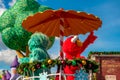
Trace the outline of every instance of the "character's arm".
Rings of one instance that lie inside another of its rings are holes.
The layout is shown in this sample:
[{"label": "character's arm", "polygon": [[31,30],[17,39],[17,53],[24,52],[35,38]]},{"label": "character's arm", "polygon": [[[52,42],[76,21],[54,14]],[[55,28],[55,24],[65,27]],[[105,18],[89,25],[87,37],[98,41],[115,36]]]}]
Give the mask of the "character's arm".
[{"label": "character's arm", "polygon": [[81,51],[81,54],[87,47],[87,46],[94,42],[96,40],[97,36],[94,35],[94,32],[91,32],[89,36],[87,38],[83,43]]}]

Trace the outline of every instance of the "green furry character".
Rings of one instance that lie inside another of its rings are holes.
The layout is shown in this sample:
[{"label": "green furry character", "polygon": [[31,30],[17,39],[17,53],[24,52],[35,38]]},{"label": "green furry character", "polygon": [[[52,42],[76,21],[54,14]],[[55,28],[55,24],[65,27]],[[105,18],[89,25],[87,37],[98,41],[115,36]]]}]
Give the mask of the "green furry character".
[{"label": "green furry character", "polygon": [[[49,55],[47,52],[47,48],[49,44],[49,38],[45,35],[41,33],[34,33],[31,37],[29,41],[28,42],[30,52],[31,52],[29,56],[29,61],[31,62],[38,61],[42,61],[51,57]],[[39,73],[43,72],[43,70],[48,72],[49,74],[50,70],[47,68],[41,68],[39,69],[34,72],[35,76],[39,76]],[[36,78],[35,80],[37,80]]]},{"label": "green furry character", "polygon": [[45,59],[50,58],[47,52],[47,47],[49,43],[49,38],[45,35],[41,33],[36,33],[32,35],[30,40],[28,42],[30,53],[31,51],[29,58],[30,58],[30,62],[37,61],[35,60],[39,61],[43,61]]}]

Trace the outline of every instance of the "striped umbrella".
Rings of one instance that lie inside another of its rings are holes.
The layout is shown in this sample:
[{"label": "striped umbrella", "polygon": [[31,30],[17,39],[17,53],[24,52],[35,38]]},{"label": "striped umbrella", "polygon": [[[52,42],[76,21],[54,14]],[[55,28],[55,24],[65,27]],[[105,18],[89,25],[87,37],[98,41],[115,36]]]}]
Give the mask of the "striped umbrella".
[{"label": "striped umbrella", "polygon": [[85,33],[90,32],[96,30],[101,26],[102,22],[100,19],[92,14],[88,14],[85,12],[80,12],[72,10],[66,10],[61,9],[57,10],[47,10],[43,12],[39,12],[33,15],[28,17],[24,20],[22,24],[23,28],[27,29],[26,30],[34,33],[35,32],[41,32],[47,35],[48,36],[55,36],[60,37],[60,47],[61,45],[60,53],[60,57],[63,58],[63,53],[62,49],[63,41],[63,36],[75,35],[82,34],[87,34]]}]

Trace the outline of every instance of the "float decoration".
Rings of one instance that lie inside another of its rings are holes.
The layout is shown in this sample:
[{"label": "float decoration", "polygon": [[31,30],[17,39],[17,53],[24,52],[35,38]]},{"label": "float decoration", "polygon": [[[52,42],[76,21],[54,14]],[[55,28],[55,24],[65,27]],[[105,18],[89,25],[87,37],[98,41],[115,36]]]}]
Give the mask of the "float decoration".
[{"label": "float decoration", "polygon": [[14,80],[18,77],[20,76],[17,72],[17,70],[16,70],[19,65],[18,58],[16,55],[12,63],[11,64],[10,69],[11,67],[11,75],[10,80],[14,79],[12,80]]},{"label": "float decoration", "polygon": [[[95,30],[99,30],[97,29],[101,26],[102,22],[99,18],[91,14],[88,14],[84,12],[80,12],[72,10],[66,10],[61,9],[57,10],[47,10],[41,13],[40,12],[28,17],[23,21],[22,25],[27,31],[34,32],[41,32],[47,35],[48,36],[55,36],[60,37],[60,59],[61,61],[64,59],[63,48],[62,50],[63,44],[63,37],[66,36],[72,35],[85,34],[89,32],[93,32]],[[57,73],[61,73],[62,75],[62,71],[63,65],[59,66],[58,64],[58,69]],[[56,80],[61,80],[61,74],[59,78],[60,79],[56,78]],[[75,66],[75,63],[74,64]]]},{"label": "float decoration", "polygon": [[[66,59],[64,60],[62,61],[57,58],[58,59],[47,59],[43,61],[39,62],[40,61],[33,61],[33,63],[24,63],[20,64],[17,68],[17,72],[22,75],[25,73],[29,72],[30,71],[34,71],[41,68],[44,70],[46,68],[51,68],[55,66],[56,65],[63,65],[64,64],[64,66],[67,65],[72,66],[70,65],[75,66],[79,66],[81,69],[81,67],[88,73],[89,70],[92,70],[92,72],[97,72],[97,71],[99,67],[99,65],[96,61],[84,59],[76,58],[72,60],[68,60]],[[62,62],[64,61],[64,63]]]},{"label": "float decoration", "polygon": [[[32,35],[32,33],[27,31],[23,28],[21,24],[22,24],[22,22],[25,18],[38,12],[43,12],[45,10],[50,9],[52,9],[46,6],[41,5],[35,0],[17,0],[15,4],[9,9],[4,12],[0,17],[0,32],[2,37],[2,41],[3,41],[5,45],[11,49],[16,50],[17,55],[22,55],[24,57],[26,56],[27,57],[29,56],[28,41],[29,40],[31,35]],[[48,49],[53,45],[54,41],[54,37],[51,38],[50,36],[50,39],[51,43],[48,47]],[[26,55],[23,54],[26,53]]]},{"label": "float decoration", "polygon": [[6,79],[9,80],[10,80],[11,75],[9,71],[7,69],[6,74]]},{"label": "float decoration", "polygon": [[88,77],[89,76],[88,73],[86,73],[84,69],[80,68],[82,69],[76,71],[75,76],[75,80],[89,80]]},{"label": "float decoration", "polygon": [[48,76],[47,72],[44,72],[39,74],[41,80],[50,80],[46,77]]}]

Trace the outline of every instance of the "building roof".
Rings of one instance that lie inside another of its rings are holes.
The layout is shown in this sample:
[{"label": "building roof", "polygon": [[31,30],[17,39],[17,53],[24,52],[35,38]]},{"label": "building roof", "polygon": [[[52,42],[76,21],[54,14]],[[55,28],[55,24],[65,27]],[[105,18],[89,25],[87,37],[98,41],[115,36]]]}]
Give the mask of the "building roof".
[{"label": "building roof", "polygon": [[118,56],[119,55],[120,57],[120,52],[116,52],[118,51],[114,52],[113,51],[107,52],[91,52],[93,51],[89,52],[88,57],[90,57],[92,55],[97,55],[104,56],[102,55],[106,56],[110,56],[110,55],[114,56]]}]

